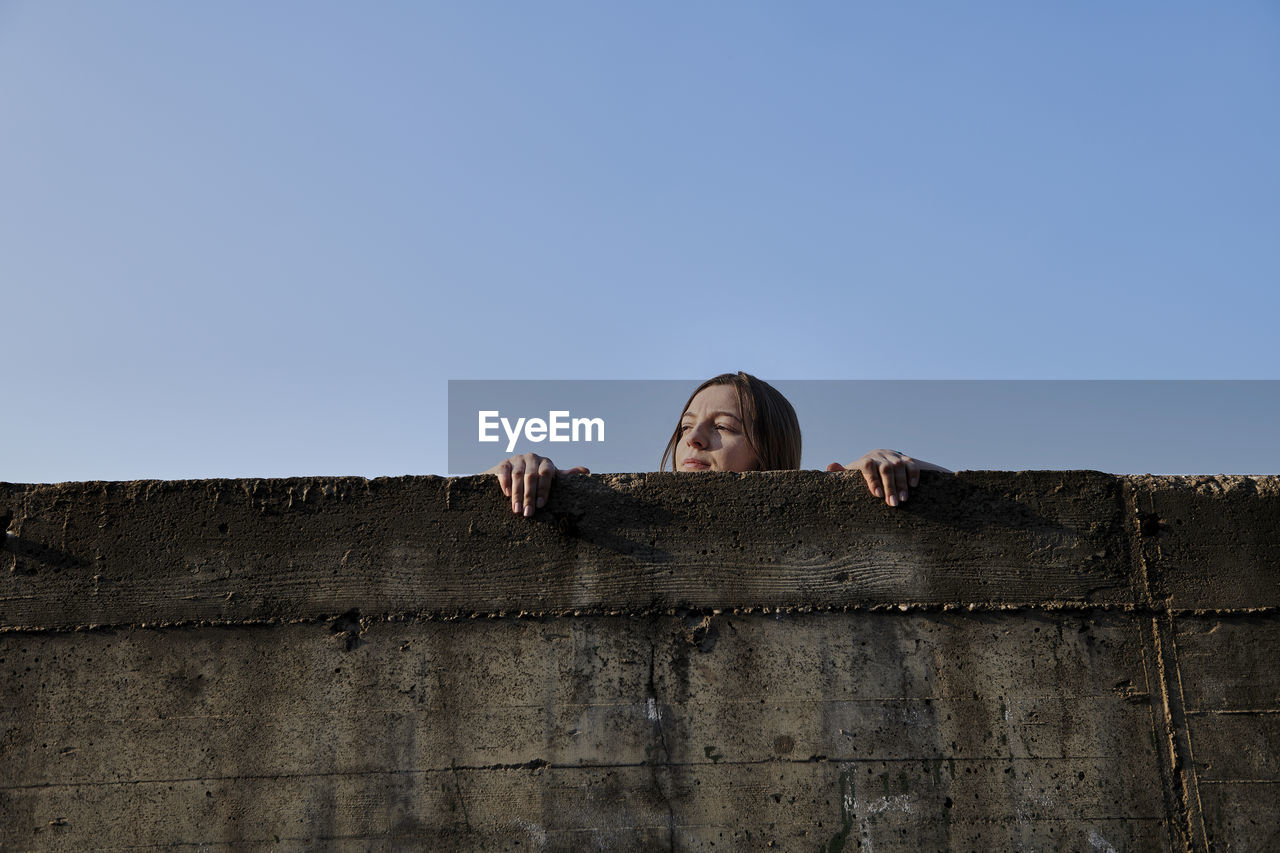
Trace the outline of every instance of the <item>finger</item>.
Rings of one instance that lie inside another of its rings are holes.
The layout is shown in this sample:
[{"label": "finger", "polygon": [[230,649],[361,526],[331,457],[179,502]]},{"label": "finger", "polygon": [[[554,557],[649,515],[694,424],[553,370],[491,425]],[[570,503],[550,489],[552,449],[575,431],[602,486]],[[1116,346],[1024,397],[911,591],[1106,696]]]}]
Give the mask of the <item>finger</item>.
[{"label": "finger", "polygon": [[863,463],[860,469],[863,475],[867,486],[870,492],[877,498],[883,497],[883,493],[880,488],[878,474],[874,461],[867,459]]},{"label": "finger", "polygon": [[905,501],[908,496],[908,488],[909,474],[906,464],[902,459],[897,459],[893,464],[893,468],[896,492],[899,502]]},{"label": "finger", "polygon": [[591,472],[585,467],[581,466],[577,466],[573,468],[565,470],[561,470],[560,473],[571,474],[588,474]]},{"label": "finger", "polygon": [[528,517],[533,516],[535,509],[534,505],[538,495],[539,481],[539,470],[536,464],[531,463],[526,467],[525,484],[525,502],[523,510],[523,516]]},{"label": "finger", "polygon": [[917,460],[907,457],[907,463],[909,478],[909,484],[911,488],[916,488],[919,483],[919,479],[920,469]]},{"label": "finger", "polygon": [[556,472],[556,468],[550,459],[543,459],[538,468],[539,475],[536,499],[536,504],[537,508],[541,508],[545,506],[548,499],[552,481]]},{"label": "finger", "polygon": [[886,503],[890,506],[897,506],[897,497],[895,487],[893,468],[892,464],[887,461],[883,460],[879,463],[879,473],[884,492]]},{"label": "finger", "polygon": [[511,497],[511,462],[505,461],[499,465],[497,473],[501,490],[505,496]]},{"label": "finger", "polygon": [[512,500],[512,511],[518,514],[522,511],[525,492],[525,467],[523,459],[518,459],[513,462],[511,474],[512,480],[511,496]]},{"label": "finger", "polygon": [[830,472],[835,472],[847,470],[844,466],[837,462],[833,462],[827,465],[825,471]]}]

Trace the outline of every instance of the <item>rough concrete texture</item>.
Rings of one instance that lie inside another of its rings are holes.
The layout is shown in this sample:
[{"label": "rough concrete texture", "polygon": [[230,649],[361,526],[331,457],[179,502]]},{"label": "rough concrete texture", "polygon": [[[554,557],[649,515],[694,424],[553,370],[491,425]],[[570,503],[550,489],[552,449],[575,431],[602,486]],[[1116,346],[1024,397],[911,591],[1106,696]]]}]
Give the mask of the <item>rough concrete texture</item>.
[{"label": "rough concrete texture", "polygon": [[1092,472],[930,474],[903,508],[886,508],[855,477],[799,472],[743,475],[612,475],[562,479],[547,508],[532,519],[514,518],[490,477],[0,485],[0,511],[8,529],[0,565],[0,849],[543,850],[1268,850],[1280,843],[1280,477],[1119,478]]}]

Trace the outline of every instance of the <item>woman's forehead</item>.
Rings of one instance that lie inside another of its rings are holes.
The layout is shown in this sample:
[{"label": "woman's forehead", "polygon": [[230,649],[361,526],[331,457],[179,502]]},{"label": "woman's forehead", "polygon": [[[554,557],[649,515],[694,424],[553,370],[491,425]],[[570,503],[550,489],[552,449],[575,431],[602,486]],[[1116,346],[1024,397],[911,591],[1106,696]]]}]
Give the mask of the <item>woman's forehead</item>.
[{"label": "woman's forehead", "polygon": [[741,420],[741,413],[737,391],[733,386],[725,385],[717,385],[702,389],[690,402],[684,416],[695,414],[706,416],[713,416],[721,414],[728,415]]}]

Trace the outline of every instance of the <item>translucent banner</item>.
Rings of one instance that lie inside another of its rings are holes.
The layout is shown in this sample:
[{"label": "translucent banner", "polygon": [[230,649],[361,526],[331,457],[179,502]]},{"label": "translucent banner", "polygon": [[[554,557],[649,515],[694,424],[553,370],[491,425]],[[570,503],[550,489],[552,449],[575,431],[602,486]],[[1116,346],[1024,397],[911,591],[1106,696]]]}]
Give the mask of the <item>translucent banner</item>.
[{"label": "translucent banner", "polygon": [[[891,448],[951,469],[1090,469],[1122,474],[1280,473],[1280,381],[1134,380],[991,381],[855,380],[766,380],[795,406],[803,438],[802,468],[822,469],[830,462],[849,463],[875,448]],[[586,466],[594,473],[655,471],[684,411],[683,406],[703,380],[453,380],[449,382],[449,474],[478,474],[513,454],[529,452],[552,458],[558,467]]]}]

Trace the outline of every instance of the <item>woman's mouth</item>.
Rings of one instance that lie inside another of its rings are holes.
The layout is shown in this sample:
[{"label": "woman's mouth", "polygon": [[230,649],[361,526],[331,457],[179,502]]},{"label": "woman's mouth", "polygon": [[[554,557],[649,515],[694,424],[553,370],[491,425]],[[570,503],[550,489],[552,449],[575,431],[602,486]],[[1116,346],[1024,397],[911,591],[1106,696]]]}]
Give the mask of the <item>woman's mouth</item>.
[{"label": "woman's mouth", "polygon": [[682,461],[682,467],[692,470],[705,470],[711,467],[708,463],[693,457],[689,457]]}]

